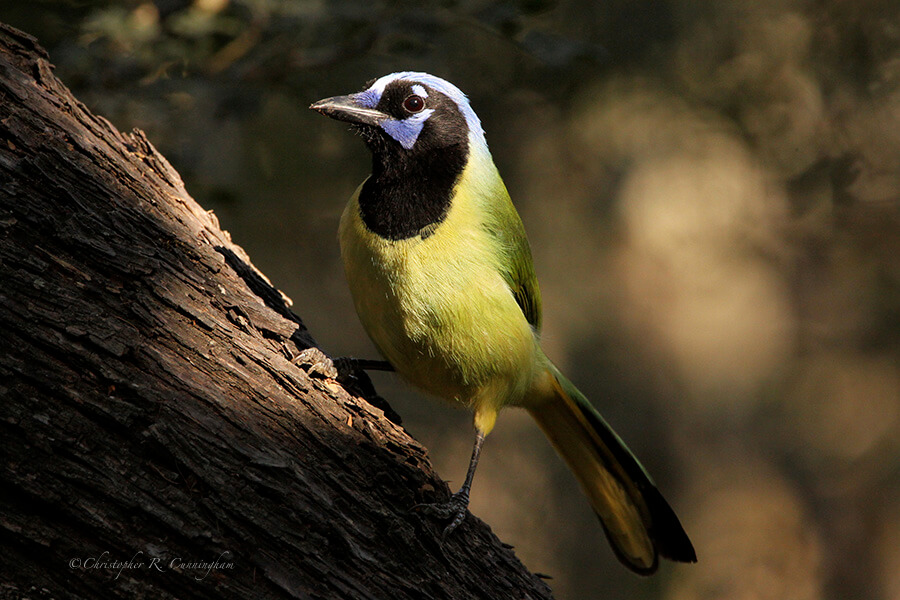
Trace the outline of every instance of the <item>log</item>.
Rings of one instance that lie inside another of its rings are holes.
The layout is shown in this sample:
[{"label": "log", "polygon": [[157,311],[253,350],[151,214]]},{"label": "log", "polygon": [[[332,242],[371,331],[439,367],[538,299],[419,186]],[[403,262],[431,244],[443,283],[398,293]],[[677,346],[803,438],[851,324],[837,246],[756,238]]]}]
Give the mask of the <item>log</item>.
[{"label": "log", "polygon": [[187,193],[179,175],[140,130],[125,135],[78,101],[54,75],[46,53],[31,36],[0,24],[0,457],[0,598],[273,598],[376,599],[551,598],[551,592],[473,515],[446,541],[440,540],[443,524],[409,510],[417,503],[446,500],[451,492],[433,471],[424,449],[404,431],[372,393],[348,390],[317,357],[314,340],[284,298],[252,264],[248,256]]}]

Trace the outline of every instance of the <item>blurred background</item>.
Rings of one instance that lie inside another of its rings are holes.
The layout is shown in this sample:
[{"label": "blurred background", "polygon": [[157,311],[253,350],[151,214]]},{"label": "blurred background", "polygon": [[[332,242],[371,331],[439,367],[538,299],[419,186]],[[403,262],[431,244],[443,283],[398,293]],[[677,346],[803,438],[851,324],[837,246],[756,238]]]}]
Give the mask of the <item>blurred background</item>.
[{"label": "blurred background", "polygon": [[[88,107],[124,130],[140,127],[181,173],[189,191],[284,292],[327,352],[333,355],[376,356],[354,314],[340,264],[335,230],[345,201],[368,172],[369,154],[346,127],[306,110],[315,99],[359,90],[371,78],[399,70],[424,70],[448,79],[467,92],[486,129],[492,152],[529,232],[545,305],[544,349],[595,403],[649,469],[693,539],[701,562],[692,566],[665,564],[653,579],[636,578],[617,563],[576,484],[526,414],[508,410],[488,440],[474,487],[471,510],[511,545],[531,570],[547,574],[559,599],[900,599],[900,4],[895,0],[746,1],[742,0],[447,0],[432,3],[347,0],[0,0],[0,20],[35,34],[50,53],[58,75]],[[425,398],[388,375],[376,374],[375,382],[454,490],[463,479],[473,436],[467,414]]]}]

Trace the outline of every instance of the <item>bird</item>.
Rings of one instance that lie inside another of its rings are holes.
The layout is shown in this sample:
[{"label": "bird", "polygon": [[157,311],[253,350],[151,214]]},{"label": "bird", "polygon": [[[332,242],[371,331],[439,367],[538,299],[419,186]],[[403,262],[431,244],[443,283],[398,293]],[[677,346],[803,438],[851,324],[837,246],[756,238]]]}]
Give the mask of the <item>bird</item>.
[{"label": "bird", "polygon": [[416,509],[449,522],[443,533],[445,539],[466,518],[473,479],[486,436],[493,430],[499,410],[512,406],[527,409],[576,477],[620,562],[638,574],[649,575],[657,570],[660,556],[678,562],[697,562],[695,550],[680,521],[637,458],[580,391],[560,371],[541,349],[542,300],[524,227],[490,153],[483,128],[466,95],[448,81],[424,72],[402,71],[369,81],[360,92],[322,99],[310,105],[315,112],[349,124],[367,146],[372,156],[371,174],[358,186],[341,215],[338,238],[345,273],[358,317],[379,352],[402,378],[429,394],[472,410],[475,440],[464,484],[447,502],[417,505]]}]

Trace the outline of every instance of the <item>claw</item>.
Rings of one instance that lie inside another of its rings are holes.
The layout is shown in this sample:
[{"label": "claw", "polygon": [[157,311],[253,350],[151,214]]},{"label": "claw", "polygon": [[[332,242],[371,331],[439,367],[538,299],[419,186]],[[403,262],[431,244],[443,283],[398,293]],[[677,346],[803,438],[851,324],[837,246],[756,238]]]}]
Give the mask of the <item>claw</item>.
[{"label": "claw", "polygon": [[469,495],[465,490],[461,490],[453,495],[446,503],[432,503],[420,504],[413,506],[411,510],[424,513],[442,520],[453,519],[442,532],[442,539],[446,540],[449,535],[464,521],[468,511]]},{"label": "claw", "polygon": [[476,427],[476,438],[471,459],[465,480],[460,489],[450,497],[449,501],[445,503],[425,504],[416,505],[412,509],[432,515],[444,520],[451,518],[453,519],[444,530],[442,537],[444,541],[464,520],[468,511],[469,495],[475,471],[485,437],[485,433]]},{"label": "claw", "polygon": [[310,347],[302,351],[291,360],[296,364],[304,368],[310,376],[331,379],[336,379],[338,375],[338,371],[335,367],[334,361],[318,348],[314,347]]},{"label": "claw", "polygon": [[467,514],[467,509],[463,509],[460,513],[459,511],[454,518],[445,528],[442,534],[442,540],[445,541],[454,530],[464,521]]}]

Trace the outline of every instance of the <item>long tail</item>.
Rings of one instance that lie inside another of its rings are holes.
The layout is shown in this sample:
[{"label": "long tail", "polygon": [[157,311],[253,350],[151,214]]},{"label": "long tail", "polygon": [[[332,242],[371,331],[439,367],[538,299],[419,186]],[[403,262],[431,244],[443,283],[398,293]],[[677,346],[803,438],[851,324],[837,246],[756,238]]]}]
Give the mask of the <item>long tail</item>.
[{"label": "long tail", "polygon": [[551,365],[554,393],[552,398],[528,408],[530,412],[574,473],[602,524],[610,543],[621,562],[637,573],[644,575],[652,574],[657,568],[659,555],[679,562],[697,562],[695,551],[679,520],[638,460],[576,387]]}]

